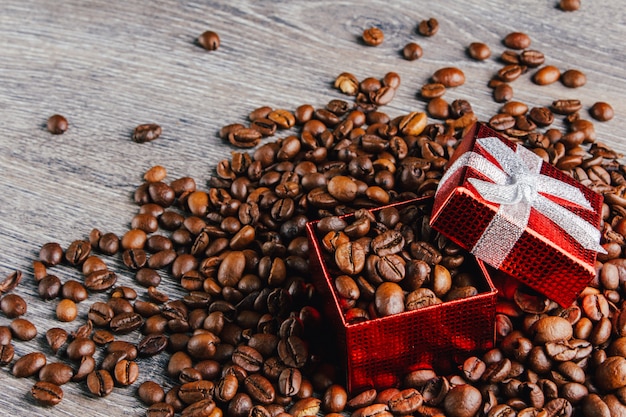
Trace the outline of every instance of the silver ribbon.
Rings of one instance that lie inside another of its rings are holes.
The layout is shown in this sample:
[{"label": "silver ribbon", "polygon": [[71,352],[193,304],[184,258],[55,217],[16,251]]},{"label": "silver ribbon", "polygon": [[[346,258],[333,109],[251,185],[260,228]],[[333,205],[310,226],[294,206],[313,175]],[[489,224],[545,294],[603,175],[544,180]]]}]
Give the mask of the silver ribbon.
[{"label": "silver ribbon", "polygon": [[497,268],[501,265],[525,230],[533,208],[556,224],[586,249],[602,253],[607,253],[599,243],[601,235],[599,230],[592,224],[541,194],[551,195],[588,210],[594,210],[582,192],[576,187],[540,173],[543,160],[532,152],[520,145],[513,150],[496,137],[478,138],[477,143],[497,161],[499,167],[478,153],[469,151],[461,155],[447,170],[440,181],[438,192],[444,188],[446,183],[454,173],[465,166],[473,168],[487,177],[491,181],[485,181],[475,178],[467,179],[484,200],[501,205],[482,235],[471,250],[474,255]]}]

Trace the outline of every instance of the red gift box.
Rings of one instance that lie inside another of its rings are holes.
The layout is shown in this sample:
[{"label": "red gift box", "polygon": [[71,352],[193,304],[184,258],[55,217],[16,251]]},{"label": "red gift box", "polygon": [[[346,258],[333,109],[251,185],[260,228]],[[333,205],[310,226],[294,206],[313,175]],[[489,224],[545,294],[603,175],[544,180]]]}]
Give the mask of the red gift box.
[{"label": "red gift box", "polygon": [[551,165],[546,163],[531,151],[506,139],[485,124],[477,123],[467,133],[449,162],[436,194],[431,221],[431,226],[487,263],[565,307],[569,306],[595,275],[594,265],[597,253],[605,250],[599,245],[602,197]]},{"label": "red gift box", "polygon": [[[487,273],[484,264],[468,254],[468,262],[475,262],[479,294],[397,314],[355,323],[347,323],[342,305],[333,285],[334,277],[341,274],[325,258],[325,251],[321,245],[321,237],[317,233],[317,221],[311,221],[306,226],[311,247],[310,256],[313,282],[324,303],[324,311],[337,335],[338,351],[345,366],[347,388],[352,394],[370,388],[382,389],[399,386],[404,376],[415,369],[432,368],[447,373],[455,371],[465,358],[493,347],[495,338],[495,308],[497,292]],[[413,204],[423,205],[427,201],[429,209],[432,204],[432,196],[389,205],[400,209]],[[374,213],[385,207],[369,210]],[[345,215],[348,222],[354,215]]]}]

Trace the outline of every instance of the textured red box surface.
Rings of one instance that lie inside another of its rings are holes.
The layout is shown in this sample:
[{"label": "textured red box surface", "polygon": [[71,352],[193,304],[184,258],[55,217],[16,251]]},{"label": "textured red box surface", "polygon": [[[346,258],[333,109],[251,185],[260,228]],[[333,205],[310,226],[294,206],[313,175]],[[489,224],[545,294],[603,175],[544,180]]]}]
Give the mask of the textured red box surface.
[{"label": "textured red box surface", "polygon": [[[597,252],[584,247],[562,228],[569,224],[557,224],[533,207],[525,228],[500,265],[495,265],[477,253],[479,258],[565,307],[570,305],[595,275],[594,265]],[[450,176],[447,182],[442,182],[436,194],[431,221],[431,226],[464,248],[476,254],[473,248],[482,237],[501,205],[485,200],[470,181],[477,179],[487,180],[480,171],[471,167],[463,167]],[[549,164],[543,163],[540,168],[540,174],[570,185],[578,189],[591,206],[590,210],[554,196],[542,194],[597,229],[601,220],[602,196],[585,187]],[[500,139],[507,147],[516,150],[517,146],[484,124],[478,123],[471,128],[451,158],[448,167],[468,152],[476,153],[493,162],[493,157],[476,143],[478,139],[493,137]],[[497,238],[492,243],[497,244]]]},{"label": "textured red box surface", "polygon": [[[482,262],[478,261],[475,272],[480,275],[478,291],[476,296],[450,301],[416,310],[354,324],[347,323],[334,289],[332,268],[327,265],[316,231],[317,221],[307,223],[307,231],[311,245],[310,257],[314,284],[324,300],[324,310],[335,330],[339,344],[338,348],[345,366],[348,390],[354,393],[370,388],[382,389],[399,385],[404,375],[413,370],[432,367],[443,372],[450,372],[470,355],[493,347],[495,335],[494,330],[496,291]],[[393,204],[399,208],[433,199],[429,197]]]}]

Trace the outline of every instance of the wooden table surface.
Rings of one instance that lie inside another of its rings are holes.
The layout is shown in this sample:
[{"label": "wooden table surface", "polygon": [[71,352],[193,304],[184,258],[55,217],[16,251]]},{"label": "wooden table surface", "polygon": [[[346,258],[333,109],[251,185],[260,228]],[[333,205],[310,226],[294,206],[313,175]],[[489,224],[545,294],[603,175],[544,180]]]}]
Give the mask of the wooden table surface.
[{"label": "wooden table surface", "polygon": [[[561,98],[577,98],[583,102],[582,117],[589,119],[587,110],[596,100],[610,103],[616,112],[614,120],[596,124],[597,140],[625,153],[626,109],[626,13],[620,2],[611,0],[583,0],[579,12],[561,12],[557,0],[485,1],[453,0],[353,1],[236,1],[2,0],[0,12],[0,278],[19,268],[25,277],[17,292],[30,303],[26,317],[38,325],[39,336],[31,342],[16,342],[16,357],[37,349],[47,352],[49,361],[56,360],[45,345],[44,331],[59,324],[54,318],[55,301],[40,302],[31,272],[41,244],[55,240],[65,247],[73,240],[87,237],[92,227],[123,235],[137,209],[131,195],[146,170],[157,163],[167,168],[169,179],[190,175],[203,187],[219,160],[229,157],[232,149],[216,136],[220,126],[245,121],[250,110],[263,105],[292,110],[306,102],[320,108],[333,98],[346,98],[331,86],[337,74],[348,70],[360,79],[370,76],[381,78],[389,70],[400,74],[403,82],[393,102],[383,110],[393,116],[426,109],[416,93],[438,67],[457,66],[466,73],[466,84],[446,92],[446,100],[469,99],[479,119],[486,120],[499,110],[486,83],[502,65],[497,59],[504,49],[502,38],[513,30],[530,34],[533,48],[544,52],[547,62],[563,70],[574,68],[586,73],[587,85],[571,90],[558,83],[542,87],[533,84],[527,75],[514,82],[515,99],[533,106],[546,106]],[[85,394],[84,384],[65,385],[65,400],[51,410],[34,405],[29,393],[34,378],[16,379],[5,369],[0,372],[0,413],[4,415],[99,416],[144,415],[144,408],[133,396],[139,381],[160,377],[162,366],[156,359],[143,370],[138,383],[100,400]],[[129,139],[134,126],[143,123],[160,123],[164,134],[155,142],[139,144]],[[492,58],[483,62],[470,61],[464,50],[473,41],[485,42],[492,48]],[[207,29],[219,33],[222,46],[211,53],[194,44],[196,37]],[[44,129],[47,118],[58,112],[69,119],[69,131],[54,137]],[[384,44],[370,48],[359,41],[363,29],[376,25],[384,30]],[[418,21],[434,16],[440,23],[440,31],[428,39],[415,33]],[[417,61],[405,61],[399,52],[408,41],[420,43],[425,54]],[[63,280],[73,276],[69,269],[54,270]],[[89,303],[81,303],[79,312],[85,318]],[[2,315],[0,326],[11,321]],[[62,325],[70,331],[78,325]]]}]

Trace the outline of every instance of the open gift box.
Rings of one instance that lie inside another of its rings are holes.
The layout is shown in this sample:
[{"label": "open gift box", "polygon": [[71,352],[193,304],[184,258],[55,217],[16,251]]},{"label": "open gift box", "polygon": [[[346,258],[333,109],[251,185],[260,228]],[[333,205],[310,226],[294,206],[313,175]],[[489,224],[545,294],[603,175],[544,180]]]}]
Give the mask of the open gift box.
[{"label": "open gift box", "polygon": [[594,265],[597,253],[604,251],[599,243],[602,201],[602,196],[589,189],[543,160],[531,151],[510,141],[483,123],[478,123],[469,129],[450,160],[437,190],[431,220],[431,226],[488,264],[565,307],[569,306],[595,275]]},{"label": "open gift box", "polygon": [[[310,254],[314,284],[324,302],[324,310],[334,328],[338,341],[338,349],[344,363],[348,390],[353,393],[372,388],[382,389],[399,386],[404,376],[413,370],[425,368],[433,368],[442,372],[452,372],[467,357],[493,347],[494,343],[494,330],[496,291],[483,264],[468,253],[461,268],[468,268],[467,272],[471,274],[477,291],[474,295],[387,316],[371,318],[360,322],[349,322],[345,315],[345,303],[340,299],[334,286],[334,279],[342,274],[323,246],[321,233],[317,229],[318,220],[307,223],[307,231],[311,245]],[[395,207],[400,211],[411,206],[418,206],[427,217],[432,207],[432,196],[393,204],[370,210],[373,215],[384,208]],[[354,219],[354,214],[342,216],[348,223]]]}]

